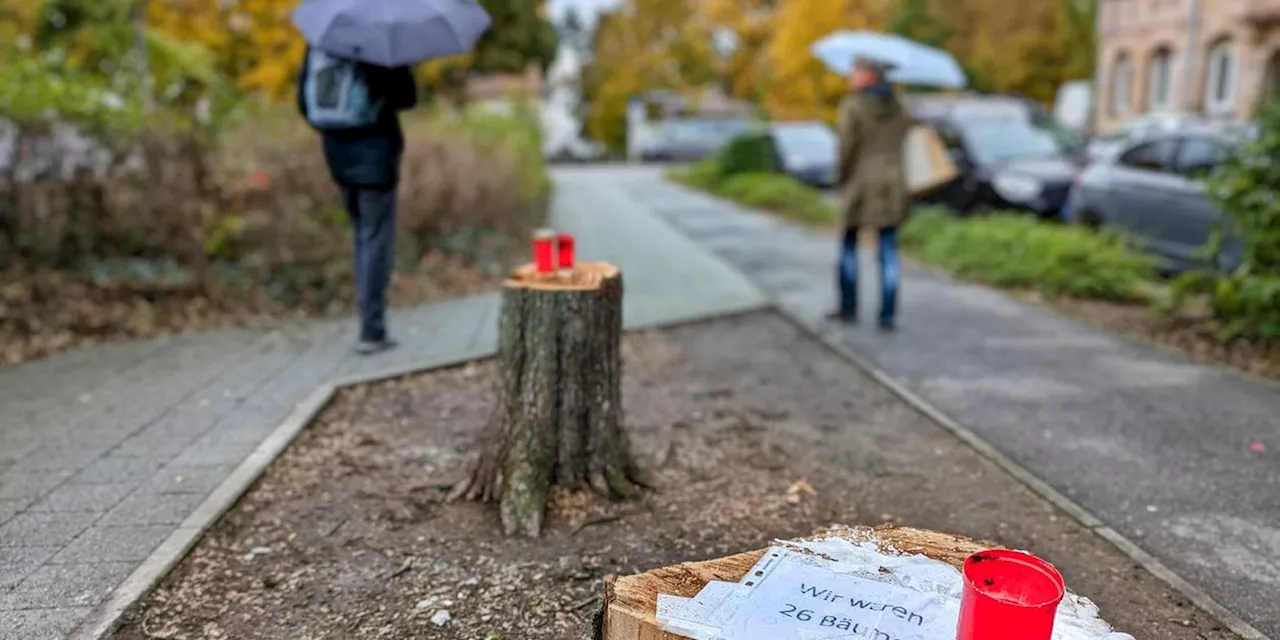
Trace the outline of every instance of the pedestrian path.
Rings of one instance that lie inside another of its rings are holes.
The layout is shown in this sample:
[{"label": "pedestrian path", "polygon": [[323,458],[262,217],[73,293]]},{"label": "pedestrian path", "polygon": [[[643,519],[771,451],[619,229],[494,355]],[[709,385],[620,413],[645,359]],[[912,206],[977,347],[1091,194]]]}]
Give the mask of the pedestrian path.
[{"label": "pedestrian path", "polygon": [[[350,354],[353,322],[327,321],[285,329],[221,331],[87,349],[0,371],[0,617],[0,640],[33,640],[66,638],[137,569],[301,402],[321,385],[428,367],[491,354],[496,346],[497,295],[492,294],[395,311],[390,322],[402,346],[377,357],[363,358]],[[577,235],[581,260],[608,260],[623,268],[626,290],[624,313],[627,328],[646,328],[758,308],[767,302],[759,290],[733,268],[670,227],[621,189],[617,171],[582,169],[556,172],[552,223]]]},{"label": "pedestrian path", "polygon": [[[847,345],[1101,519],[1095,526],[1115,529],[1262,632],[1280,639],[1280,460],[1280,387],[1253,380],[1152,347],[1139,344],[983,287],[961,283],[907,266],[904,277],[899,331],[882,335],[870,321],[855,327],[831,327],[822,318],[833,303],[836,243],[832,238],[663,182],[657,173],[633,174],[627,186],[633,197],[742,270],[779,303],[809,323],[836,333]],[[871,255],[863,255],[862,310],[874,314],[877,282]],[[1254,441],[1269,443],[1265,455],[1250,451]]]}]

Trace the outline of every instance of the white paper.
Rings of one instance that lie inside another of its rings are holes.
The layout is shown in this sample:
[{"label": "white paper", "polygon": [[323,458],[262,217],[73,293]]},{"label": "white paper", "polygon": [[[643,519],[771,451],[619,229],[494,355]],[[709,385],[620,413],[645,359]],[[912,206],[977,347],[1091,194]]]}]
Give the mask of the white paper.
[{"label": "white paper", "polygon": [[842,638],[887,638],[891,640],[947,640],[954,638],[958,612],[931,595],[849,575],[843,575],[804,563],[783,561],[766,580],[759,585],[726,627],[729,636],[737,640],[824,640]]}]

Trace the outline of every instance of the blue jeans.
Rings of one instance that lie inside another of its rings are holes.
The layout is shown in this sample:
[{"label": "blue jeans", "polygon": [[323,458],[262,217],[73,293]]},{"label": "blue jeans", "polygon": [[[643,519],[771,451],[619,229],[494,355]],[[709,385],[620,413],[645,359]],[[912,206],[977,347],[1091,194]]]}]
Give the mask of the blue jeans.
[{"label": "blue jeans", "polygon": [[360,340],[378,342],[387,338],[386,320],[387,290],[394,268],[395,258],[396,187],[382,187],[376,188],[345,185],[341,187],[344,204],[352,222],[354,240],[354,252],[353,265],[356,283],[356,302],[360,318]]},{"label": "blue jeans", "polygon": [[[879,320],[882,325],[892,325],[895,317],[898,290],[901,274],[900,260],[898,251],[896,227],[880,228],[879,235],[878,257],[881,280],[881,303]],[[857,228],[848,228],[843,238],[839,263],[840,314],[847,317],[856,317],[858,304],[858,285]]]}]

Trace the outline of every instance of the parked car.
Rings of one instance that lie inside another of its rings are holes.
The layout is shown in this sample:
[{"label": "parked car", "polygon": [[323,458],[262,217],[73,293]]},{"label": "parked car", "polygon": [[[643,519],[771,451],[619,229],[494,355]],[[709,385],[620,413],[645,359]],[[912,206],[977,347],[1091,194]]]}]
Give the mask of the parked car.
[{"label": "parked car", "polygon": [[933,126],[947,146],[961,175],[951,184],[926,200],[943,204],[961,213],[981,208],[1027,210],[1046,217],[1057,217],[1065,204],[1073,181],[1083,166],[1083,142],[1052,119],[1042,107],[1018,98],[965,96],[957,98],[934,98],[911,103],[916,118]]},{"label": "parked car", "polygon": [[819,188],[832,188],[837,181],[838,147],[838,133],[824,121],[814,121],[777,122],[770,124],[768,131],[779,171],[787,174],[808,185]]},{"label": "parked car", "polygon": [[1151,114],[1138,117],[1112,131],[1096,136],[1090,140],[1086,148],[1086,157],[1090,162],[1109,158],[1130,142],[1152,135],[1175,132],[1186,127],[1204,126],[1207,122],[1202,116],[1195,114],[1172,112]]},{"label": "parked car", "polygon": [[751,130],[754,125],[753,121],[743,118],[692,118],[688,119],[671,120],[664,123],[656,140],[640,153],[644,162],[694,162],[715,154],[734,138]]},{"label": "parked car", "polygon": [[[1081,224],[1115,229],[1132,238],[1147,250],[1163,258],[1171,271],[1179,271],[1203,264],[1199,254],[1222,217],[1220,210],[1205,192],[1203,178],[1227,160],[1240,135],[1217,127],[1185,127],[1179,131],[1148,135],[1129,142],[1115,153],[1095,163],[1082,173],[1072,191],[1065,219]],[[1227,269],[1239,266],[1243,254],[1240,240],[1229,238],[1216,266]]]}]

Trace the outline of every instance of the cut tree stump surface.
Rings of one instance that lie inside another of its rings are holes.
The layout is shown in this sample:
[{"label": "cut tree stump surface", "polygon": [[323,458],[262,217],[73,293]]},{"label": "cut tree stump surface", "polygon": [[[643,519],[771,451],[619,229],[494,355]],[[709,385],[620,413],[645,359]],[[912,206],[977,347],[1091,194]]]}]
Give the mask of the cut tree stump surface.
[{"label": "cut tree stump surface", "polygon": [[[657,596],[663,594],[694,597],[711,581],[739,582],[766,552],[766,548],[708,561],[685,563],[661,568],[637,575],[616,578],[605,582],[603,640],[688,640],[683,636],[663,631],[656,620]],[[886,526],[873,529],[864,527],[822,533],[813,538],[841,537],[858,541],[874,541],[885,551],[893,550],[908,555],[920,554],[949,564],[960,570],[965,559],[974,553],[1000,547],[981,543],[968,538],[937,532],[901,527]]]}]

